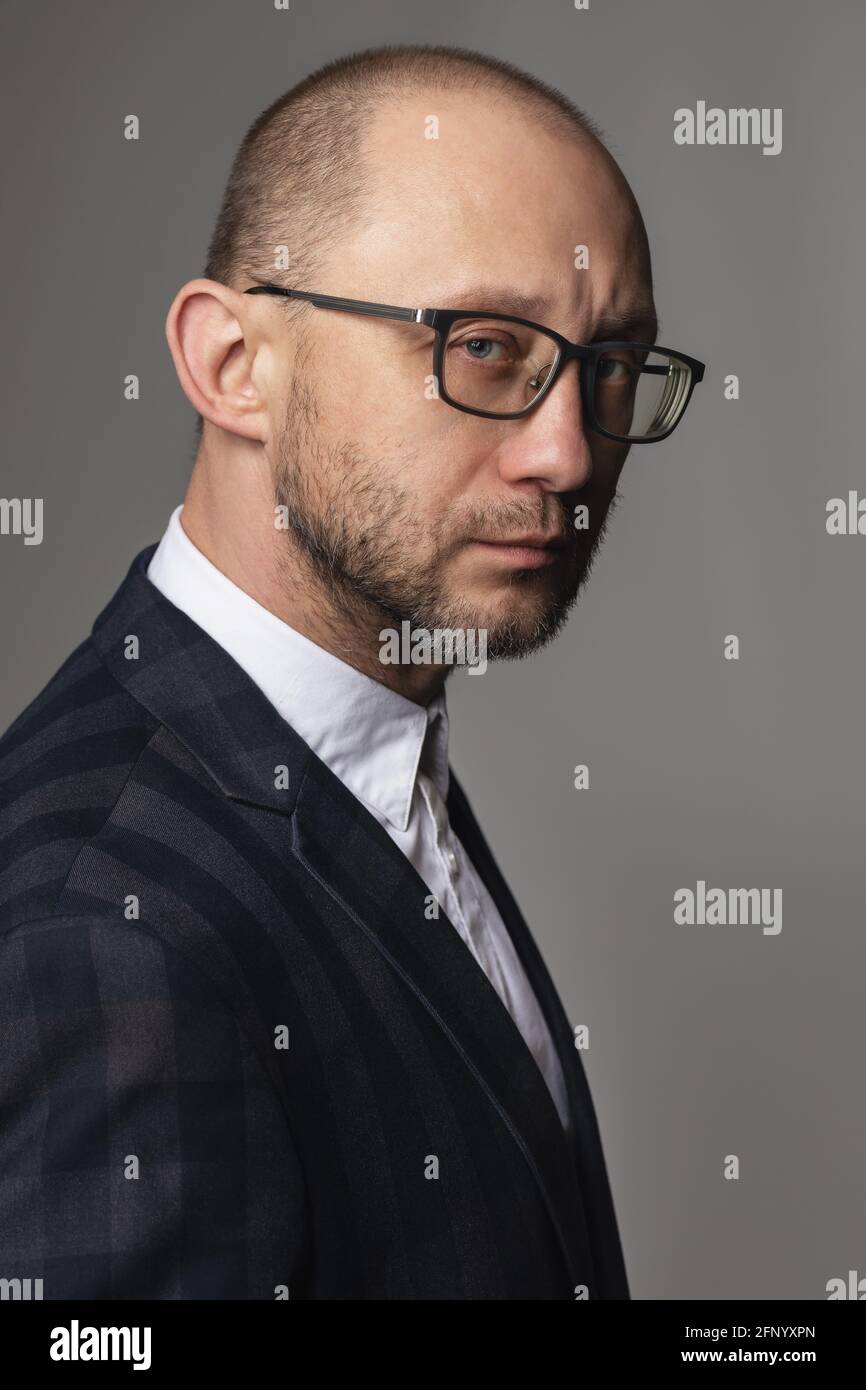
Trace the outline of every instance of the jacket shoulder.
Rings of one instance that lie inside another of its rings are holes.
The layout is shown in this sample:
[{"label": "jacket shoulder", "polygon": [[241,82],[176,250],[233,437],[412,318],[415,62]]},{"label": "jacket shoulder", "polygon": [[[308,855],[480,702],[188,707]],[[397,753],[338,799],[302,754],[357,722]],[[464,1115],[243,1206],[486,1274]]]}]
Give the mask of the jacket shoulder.
[{"label": "jacket shoulder", "polygon": [[88,639],[75,650],[0,739],[0,932],[25,919],[48,916],[82,846],[100,830],[117,802],[141,754],[161,727],[158,721],[115,680]]}]

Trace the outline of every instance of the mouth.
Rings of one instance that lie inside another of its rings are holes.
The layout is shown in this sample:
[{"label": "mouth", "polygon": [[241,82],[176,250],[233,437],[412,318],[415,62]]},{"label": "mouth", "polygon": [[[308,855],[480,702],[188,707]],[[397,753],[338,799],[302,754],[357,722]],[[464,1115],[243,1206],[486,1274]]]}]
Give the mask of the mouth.
[{"label": "mouth", "polygon": [[510,563],[523,568],[540,568],[554,564],[567,548],[569,543],[568,538],[560,535],[551,536],[527,535],[499,541],[473,540],[470,544],[482,548],[488,553],[496,556],[506,563]]}]

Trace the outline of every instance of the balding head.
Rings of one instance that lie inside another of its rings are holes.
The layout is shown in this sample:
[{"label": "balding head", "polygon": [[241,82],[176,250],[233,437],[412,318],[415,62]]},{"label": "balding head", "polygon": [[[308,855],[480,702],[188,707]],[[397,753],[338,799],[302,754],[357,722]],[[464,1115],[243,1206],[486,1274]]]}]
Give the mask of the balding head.
[{"label": "balding head", "polygon": [[510,64],[473,51],[454,48],[413,46],[377,48],[335,60],[314,72],[270,105],[254,122],[237,151],[209,248],[205,276],[226,284],[236,284],[242,278],[275,278],[275,248],[285,246],[295,283],[316,274],[322,249],[353,229],[369,207],[375,170],[368,160],[368,137],[377,117],[415,97],[463,94],[474,111],[484,117],[510,103],[548,132],[602,145],[601,132],[591,118],[555,89]]}]

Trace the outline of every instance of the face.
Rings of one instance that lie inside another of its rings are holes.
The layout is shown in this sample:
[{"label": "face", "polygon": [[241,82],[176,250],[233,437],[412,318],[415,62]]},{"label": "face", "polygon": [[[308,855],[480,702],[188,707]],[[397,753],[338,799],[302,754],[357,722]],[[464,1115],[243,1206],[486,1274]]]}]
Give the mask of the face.
[{"label": "face", "polygon": [[[300,348],[286,372],[284,396],[271,447],[277,501],[287,509],[289,543],[302,554],[335,609],[419,627],[486,630],[488,657],[525,655],[558,631],[588,573],[629,447],[587,431],[582,416],[577,362],[571,362],[538,408],[522,419],[494,420],[459,412],[437,397],[432,375],[434,332],[426,327],[311,308],[306,310]],[[579,342],[631,336],[647,341],[647,332],[613,332],[604,322],[613,316],[653,310],[649,261],[641,219],[618,169],[594,142],[554,136],[511,105],[486,105],[481,113],[463,96],[429,93],[381,113],[369,134],[366,157],[374,170],[368,220],[332,251],[315,284],[299,286],[330,294],[410,307],[487,309],[534,319]],[[503,351],[494,339],[479,340],[470,331],[456,350],[483,357]],[[589,268],[575,269],[575,248],[589,247]],[[438,140],[424,138],[431,112],[439,118]],[[588,511],[587,529],[574,526],[577,506]]]}]

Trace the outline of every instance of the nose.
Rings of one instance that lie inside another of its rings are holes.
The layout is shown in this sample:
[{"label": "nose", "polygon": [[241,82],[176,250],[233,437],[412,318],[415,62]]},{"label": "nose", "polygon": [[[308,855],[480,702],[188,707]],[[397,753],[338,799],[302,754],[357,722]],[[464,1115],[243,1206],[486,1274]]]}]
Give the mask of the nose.
[{"label": "nose", "polygon": [[[577,491],[588,483],[592,475],[592,458],[584,428],[578,360],[567,363],[553,387],[527,416],[515,421],[499,453],[500,474],[505,481],[515,484],[528,480],[541,483],[545,490],[559,492]],[[542,382],[546,374],[542,367],[539,377]]]}]

